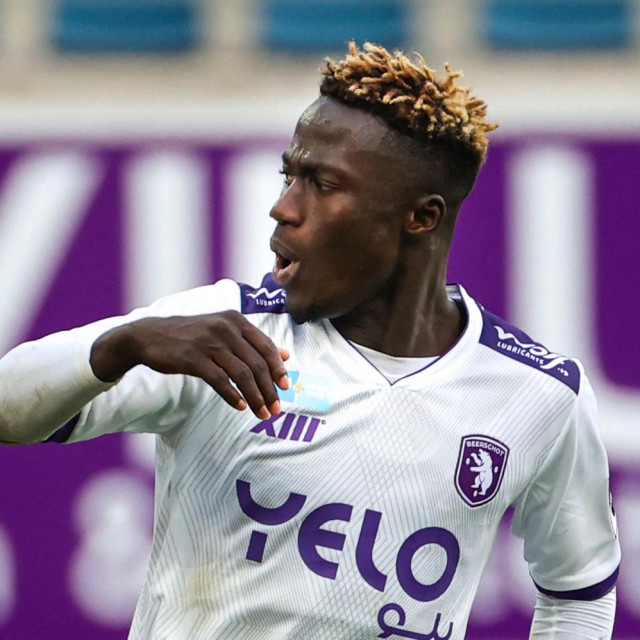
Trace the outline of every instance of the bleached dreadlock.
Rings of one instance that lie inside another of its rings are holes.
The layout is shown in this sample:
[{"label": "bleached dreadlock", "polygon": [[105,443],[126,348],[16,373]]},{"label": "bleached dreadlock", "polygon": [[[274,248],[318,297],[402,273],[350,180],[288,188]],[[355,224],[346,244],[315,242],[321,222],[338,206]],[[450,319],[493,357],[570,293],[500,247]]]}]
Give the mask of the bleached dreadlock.
[{"label": "bleached dreadlock", "polygon": [[428,67],[423,57],[417,55],[417,65],[400,51],[388,52],[385,48],[365,42],[363,52],[351,41],[348,55],[341,61],[335,62],[327,58],[325,68],[321,70],[324,76],[320,89],[321,94],[379,115],[392,127],[423,141],[454,141],[467,147],[477,157],[478,169],[486,157],[488,142],[486,134],[499,126],[485,120],[486,104],[480,99],[472,95],[469,88],[455,83],[462,73],[453,71],[445,64],[446,76],[438,80],[435,71]]}]

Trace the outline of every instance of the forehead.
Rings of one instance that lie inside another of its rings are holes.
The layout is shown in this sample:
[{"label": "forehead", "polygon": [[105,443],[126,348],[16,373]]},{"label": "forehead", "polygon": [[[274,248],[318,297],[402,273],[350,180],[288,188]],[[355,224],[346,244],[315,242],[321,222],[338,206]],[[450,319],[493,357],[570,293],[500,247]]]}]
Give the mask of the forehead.
[{"label": "forehead", "polygon": [[341,159],[358,160],[383,163],[392,158],[389,152],[391,139],[396,137],[396,132],[392,131],[382,118],[356,108],[347,106],[335,100],[325,97],[321,97],[306,109],[298,121],[292,141],[290,151],[294,156],[299,154],[301,160],[310,155],[321,156],[320,160]]}]

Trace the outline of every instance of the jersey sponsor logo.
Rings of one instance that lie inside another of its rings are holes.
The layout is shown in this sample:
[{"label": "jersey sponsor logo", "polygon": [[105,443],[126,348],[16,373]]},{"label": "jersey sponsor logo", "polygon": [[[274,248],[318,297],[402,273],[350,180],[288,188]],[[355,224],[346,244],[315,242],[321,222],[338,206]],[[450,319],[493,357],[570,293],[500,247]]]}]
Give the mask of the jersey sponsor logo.
[{"label": "jersey sponsor logo", "polygon": [[[280,288],[270,291],[265,287],[260,287],[257,291],[253,292],[248,292],[246,295],[256,300],[259,298],[265,298],[262,304],[268,304],[267,300],[268,301],[273,301],[279,297],[287,297],[284,289]],[[257,304],[260,302],[258,300]]]},{"label": "jersey sponsor logo", "polygon": [[528,336],[517,328],[507,324],[495,315],[483,310],[484,321],[480,339],[480,343],[514,360],[552,377],[561,382],[577,394],[580,387],[580,369],[576,361],[551,351],[542,345],[535,342]]},{"label": "jersey sponsor logo", "polygon": [[[460,547],[457,539],[451,531],[440,527],[426,527],[410,534],[400,545],[396,554],[395,567],[396,578],[403,591],[411,598],[420,602],[434,601],[446,592],[453,580],[460,559]],[[327,559],[321,550],[330,549],[342,552],[348,536],[334,529],[340,527],[334,523],[351,521],[354,507],[345,503],[333,502],[321,505],[309,511],[301,518],[297,538],[298,554],[308,569],[317,575],[330,580],[336,580],[339,568],[339,562]],[[268,528],[282,525],[301,514],[307,500],[307,495],[292,492],[279,507],[266,507],[255,501],[251,493],[252,484],[239,478],[236,482],[237,497],[242,512],[260,526],[252,531],[246,555],[247,560],[262,563],[268,553]],[[370,587],[384,593],[389,576],[374,564],[374,551],[383,514],[378,511],[366,509],[362,518],[360,530],[355,547],[355,562],[360,576]],[[441,554],[444,562],[429,582],[424,582],[414,572],[416,555],[425,554],[428,547],[438,547],[429,551]],[[331,528],[323,528],[330,523]]]},{"label": "jersey sponsor logo", "polygon": [[261,286],[257,289],[245,284],[239,284],[241,292],[241,309],[244,314],[262,313],[283,313],[286,309],[286,293],[283,288],[277,287],[270,274],[267,274],[263,279]]},{"label": "jersey sponsor logo", "polygon": [[304,371],[293,370],[288,372],[289,384],[288,389],[284,390],[277,388],[279,399],[284,402],[288,402],[296,405],[302,408],[325,412],[330,410],[330,397],[332,386],[332,382],[330,379]]},{"label": "jersey sponsor logo", "polygon": [[280,413],[258,423],[249,431],[259,434],[263,433],[269,437],[295,441],[312,442],[316,434],[319,425],[326,424],[326,420],[301,414],[286,412],[280,412]]},{"label": "jersey sponsor logo", "polygon": [[[429,633],[425,633],[412,631],[404,627],[406,618],[406,614],[403,608],[397,603],[389,603],[380,609],[378,615],[378,625],[383,632],[377,636],[380,638],[387,638],[391,636],[397,636],[419,640],[449,640],[453,629],[453,622],[450,622],[446,635],[440,635],[440,628],[441,614],[437,612],[432,629]],[[397,627],[386,620],[392,616],[385,616],[390,611],[396,613],[398,618]]]},{"label": "jersey sponsor logo", "polygon": [[509,448],[498,440],[480,435],[469,435],[462,437],[457,464],[455,479],[456,489],[463,500],[471,507],[475,507],[485,504],[494,498],[498,491],[503,478],[509,453]]},{"label": "jersey sponsor logo", "polygon": [[538,364],[541,369],[548,370],[558,367],[560,371],[565,377],[569,376],[569,372],[559,367],[571,359],[548,350],[542,345],[535,343],[525,343],[521,341],[512,333],[506,331],[498,325],[493,325],[498,334],[498,348],[529,359]]}]

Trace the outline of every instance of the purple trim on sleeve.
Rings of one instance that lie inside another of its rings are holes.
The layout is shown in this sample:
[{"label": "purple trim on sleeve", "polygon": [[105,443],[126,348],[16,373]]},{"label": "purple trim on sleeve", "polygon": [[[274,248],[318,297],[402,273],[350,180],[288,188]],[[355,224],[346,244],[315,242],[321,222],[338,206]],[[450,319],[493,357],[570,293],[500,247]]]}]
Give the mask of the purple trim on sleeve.
[{"label": "purple trim on sleeve", "polygon": [[77,414],[64,425],[57,430],[43,442],[46,443],[54,442],[57,443],[64,443],[68,440],[77,424],[79,420],[80,414]]},{"label": "purple trim on sleeve", "polygon": [[574,600],[591,601],[596,600],[605,596],[614,588],[619,572],[619,566],[610,577],[592,586],[581,589],[569,591],[554,591],[542,588],[534,582],[538,590],[545,595],[561,599]]},{"label": "purple trim on sleeve", "polygon": [[257,289],[246,284],[239,283],[241,294],[241,312],[244,314],[261,313],[286,313],[286,294],[283,288],[279,287],[272,278],[271,274],[265,275],[259,288]]},{"label": "purple trim on sleeve", "polygon": [[483,327],[480,339],[480,343],[510,358],[518,361],[555,378],[569,387],[577,394],[580,387],[580,371],[576,362],[569,358],[550,351],[542,345],[534,341],[525,333],[516,327],[510,325],[500,318],[482,309],[483,321]]}]

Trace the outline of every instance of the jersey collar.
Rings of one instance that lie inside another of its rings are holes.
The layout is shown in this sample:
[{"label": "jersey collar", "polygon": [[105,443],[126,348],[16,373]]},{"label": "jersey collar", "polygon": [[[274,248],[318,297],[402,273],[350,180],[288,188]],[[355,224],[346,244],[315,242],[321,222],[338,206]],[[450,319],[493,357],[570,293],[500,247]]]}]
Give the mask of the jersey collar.
[{"label": "jersey collar", "polygon": [[456,342],[434,362],[391,383],[385,377],[365,356],[336,330],[328,319],[318,322],[329,341],[332,349],[339,354],[341,361],[348,363],[349,375],[353,381],[384,386],[393,386],[410,387],[418,385],[422,387],[432,379],[442,380],[442,376],[451,375],[464,363],[479,341],[482,328],[482,316],[479,306],[460,284],[447,286],[450,298],[459,300],[466,308],[467,320],[465,328]]}]

